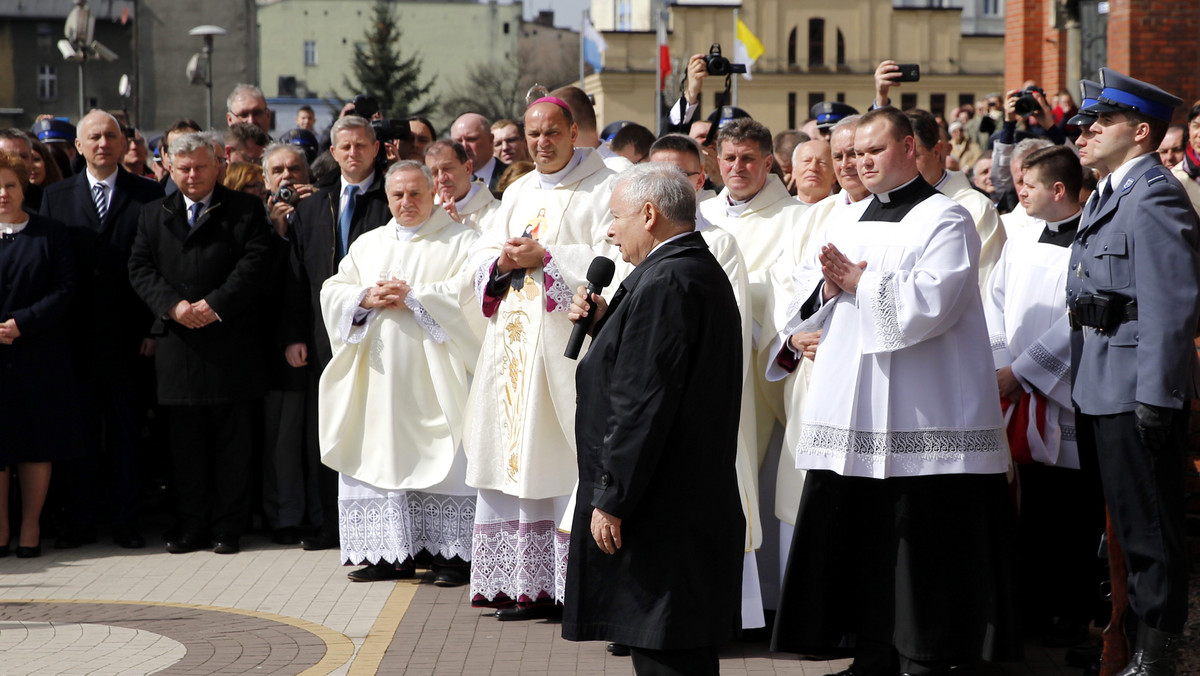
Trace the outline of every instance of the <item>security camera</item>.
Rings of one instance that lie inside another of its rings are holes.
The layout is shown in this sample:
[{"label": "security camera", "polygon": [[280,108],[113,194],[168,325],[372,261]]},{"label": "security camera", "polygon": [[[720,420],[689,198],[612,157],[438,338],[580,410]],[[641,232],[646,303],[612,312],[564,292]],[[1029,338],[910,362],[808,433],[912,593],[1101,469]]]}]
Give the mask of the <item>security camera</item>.
[{"label": "security camera", "polygon": [[96,41],[93,41],[90,46],[95,56],[106,61],[115,61],[119,58],[117,54],[107,47]]},{"label": "security camera", "polygon": [[81,55],[74,47],[71,42],[65,39],[61,39],[57,42],[57,46],[64,59],[71,60],[79,60]]}]

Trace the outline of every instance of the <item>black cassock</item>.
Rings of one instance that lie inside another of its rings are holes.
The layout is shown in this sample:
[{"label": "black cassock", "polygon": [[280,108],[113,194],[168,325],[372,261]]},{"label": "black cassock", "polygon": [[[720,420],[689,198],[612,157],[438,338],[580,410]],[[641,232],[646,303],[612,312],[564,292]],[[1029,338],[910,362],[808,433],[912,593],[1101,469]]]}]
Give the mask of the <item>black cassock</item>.
[{"label": "black cassock", "polygon": [[[684,650],[720,644],[739,628],[745,520],[737,491],[735,460],[742,377],[740,316],[730,283],[700,234],[692,233],[659,246],[620,286],[588,352],[578,367],[576,432],[580,478],[570,544],[562,634],[568,640],[607,640],[651,650]],[[622,548],[613,555],[602,553],[589,533],[593,507],[621,518]]]}]

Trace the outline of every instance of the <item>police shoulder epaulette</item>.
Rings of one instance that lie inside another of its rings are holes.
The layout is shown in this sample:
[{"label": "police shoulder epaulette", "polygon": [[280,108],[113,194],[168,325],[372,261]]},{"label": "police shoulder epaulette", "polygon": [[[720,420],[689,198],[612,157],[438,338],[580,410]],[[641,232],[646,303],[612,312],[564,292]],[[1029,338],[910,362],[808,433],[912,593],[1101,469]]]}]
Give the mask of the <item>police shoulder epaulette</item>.
[{"label": "police shoulder epaulette", "polygon": [[1146,178],[1147,185],[1153,185],[1162,181],[1167,180],[1168,169],[1161,165],[1156,165],[1147,170],[1144,174]]}]

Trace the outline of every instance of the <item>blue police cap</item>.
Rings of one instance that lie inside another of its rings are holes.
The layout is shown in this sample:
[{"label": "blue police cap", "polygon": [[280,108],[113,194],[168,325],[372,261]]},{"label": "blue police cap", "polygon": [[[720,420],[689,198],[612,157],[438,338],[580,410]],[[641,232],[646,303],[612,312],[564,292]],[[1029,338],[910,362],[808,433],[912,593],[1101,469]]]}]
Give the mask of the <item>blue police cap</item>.
[{"label": "blue police cap", "polygon": [[54,142],[73,143],[76,138],[76,127],[64,119],[53,118],[36,121],[31,130],[41,142]]},{"label": "blue police cap", "polygon": [[824,130],[832,127],[838,122],[844,118],[849,116],[859,114],[856,109],[844,103],[833,101],[834,102],[824,101],[814,105],[810,110],[810,116],[816,119],[818,129]]},{"label": "blue police cap", "polygon": [[1135,79],[1106,67],[1100,69],[1102,90],[1095,104],[1083,109],[1082,112],[1097,115],[1104,113],[1135,111],[1153,118],[1170,122],[1174,109],[1182,103],[1181,99],[1155,86]]},{"label": "blue police cap", "polygon": [[299,128],[294,128],[280,137],[280,142],[298,146],[304,151],[307,159],[310,163],[316,158],[319,148],[319,143],[315,134],[311,131]]},{"label": "blue police cap", "polygon": [[1081,98],[1080,108],[1076,115],[1068,120],[1068,124],[1074,126],[1089,126],[1096,121],[1096,115],[1084,111],[1098,102],[1097,100],[1102,90],[1102,86],[1097,82],[1089,80],[1082,80],[1079,82]]},{"label": "blue police cap", "polygon": [[620,120],[606,125],[600,135],[601,140],[607,142],[611,142],[612,139],[619,130],[629,125],[634,123],[627,120]]}]

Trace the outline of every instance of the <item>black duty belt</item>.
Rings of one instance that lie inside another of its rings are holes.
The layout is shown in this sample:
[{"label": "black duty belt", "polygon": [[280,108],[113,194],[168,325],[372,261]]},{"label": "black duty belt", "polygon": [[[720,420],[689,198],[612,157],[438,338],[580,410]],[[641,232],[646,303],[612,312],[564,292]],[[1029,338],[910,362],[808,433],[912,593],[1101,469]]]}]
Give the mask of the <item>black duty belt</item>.
[{"label": "black duty belt", "polygon": [[1138,318],[1137,303],[1131,299],[1114,293],[1096,293],[1092,294],[1081,294],[1069,311],[1071,329],[1093,328],[1102,333],[1114,332],[1120,325]]}]

